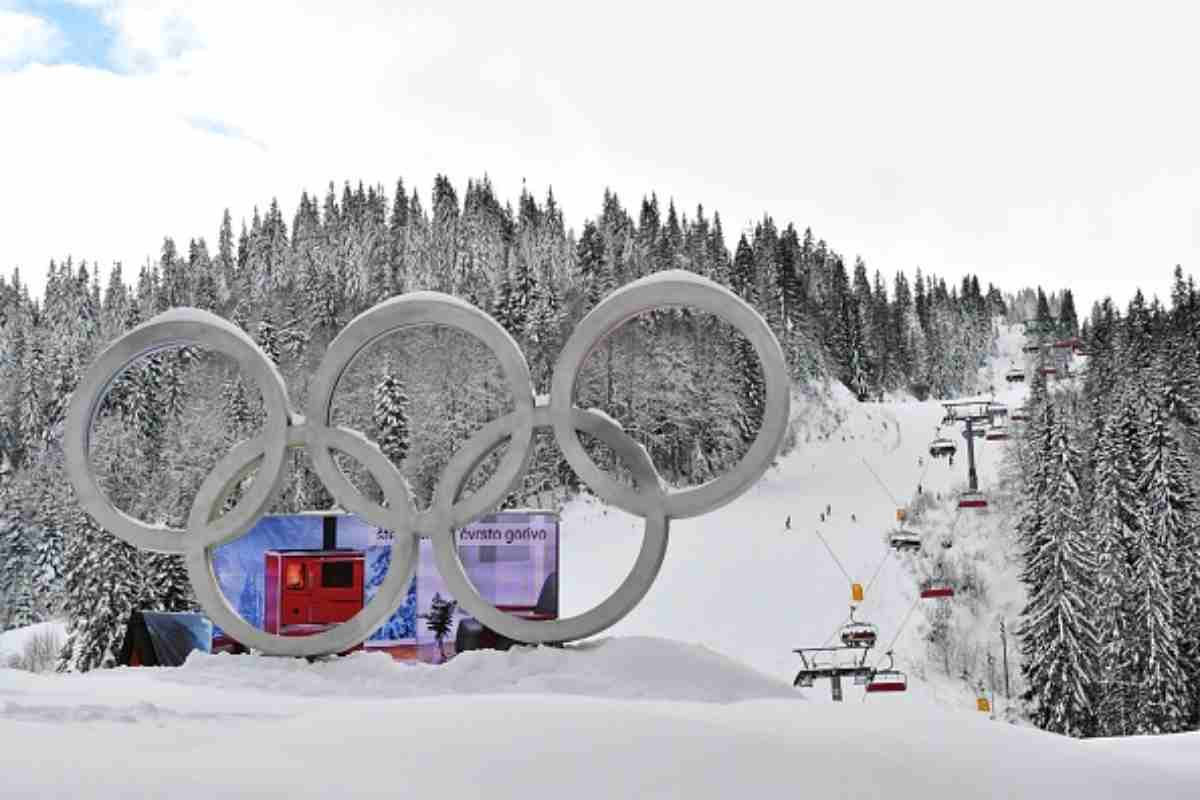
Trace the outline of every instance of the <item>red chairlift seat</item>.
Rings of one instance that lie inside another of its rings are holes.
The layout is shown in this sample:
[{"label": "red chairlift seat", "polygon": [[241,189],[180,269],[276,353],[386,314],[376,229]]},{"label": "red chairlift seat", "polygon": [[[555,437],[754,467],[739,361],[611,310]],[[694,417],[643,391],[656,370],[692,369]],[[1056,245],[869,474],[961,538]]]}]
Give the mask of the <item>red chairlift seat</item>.
[{"label": "red chairlift seat", "polygon": [[1047,377],[1053,377],[1057,375],[1057,368],[1053,366],[1044,366],[1039,369],[1040,375]]},{"label": "red chairlift seat", "polygon": [[986,508],[988,504],[983,494],[979,492],[966,491],[959,498],[958,506],[960,509],[973,508]]},{"label": "red chairlift seat", "polygon": [[907,688],[906,676],[903,672],[894,669],[876,670],[866,687],[866,693],[901,692],[905,692]]},{"label": "red chairlift seat", "polygon": [[1023,408],[1016,408],[1010,414],[1010,420],[1014,422],[1025,422],[1029,420],[1029,412]]},{"label": "red chairlift seat", "polygon": [[931,578],[922,582],[920,586],[920,597],[923,599],[933,599],[954,597],[954,588],[948,581],[938,578]]}]

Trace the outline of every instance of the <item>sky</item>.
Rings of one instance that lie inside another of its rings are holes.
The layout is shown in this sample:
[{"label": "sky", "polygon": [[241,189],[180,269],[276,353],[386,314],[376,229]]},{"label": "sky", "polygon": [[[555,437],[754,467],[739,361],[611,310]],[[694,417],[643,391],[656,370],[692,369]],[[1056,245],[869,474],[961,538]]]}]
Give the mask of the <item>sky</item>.
[{"label": "sky", "polygon": [[1027,285],[1072,288],[1083,308],[1108,293],[1123,304],[1137,285],[1166,299],[1173,265],[1200,272],[1200,107],[1195,101],[1200,13],[1192,4],[884,2],[694,3],[496,3],[272,2],[97,0],[0,0],[0,272],[15,268],[40,293],[48,260],[67,257],[135,269],[159,252],[163,237],[215,239],[223,208],[244,219],[277,197],[289,220],[302,189],[323,194],[329,180],[417,186],[427,201],[435,174],[446,173],[462,191],[468,178],[489,175],[502,197],[515,201],[523,183],[539,197],[551,186],[573,228],[598,212],[606,186],[633,209],[651,192],[690,213],[698,204],[721,213],[730,245],[763,214],[813,231],[850,260],[861,254],[870,269],[934,272],[954,281],[968,271],[1009,291]]}]

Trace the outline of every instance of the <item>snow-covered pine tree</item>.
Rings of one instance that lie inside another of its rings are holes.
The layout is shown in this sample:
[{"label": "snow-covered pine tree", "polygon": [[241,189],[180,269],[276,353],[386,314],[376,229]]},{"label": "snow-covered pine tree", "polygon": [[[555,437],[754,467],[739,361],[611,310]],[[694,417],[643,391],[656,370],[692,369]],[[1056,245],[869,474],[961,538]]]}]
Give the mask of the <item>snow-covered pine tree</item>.
[{"label": "snow-covered pine tree", "polygon": [[1144,403],[1143,455],[1137,489],[1140,498],[1139,521],[1133,548],[1133,614],[1129,626],[1128,642],[1132,655],[1132,679],[1137,696],[1134,733],[1169,733],[1184,730],[1191,713],[1181,641],[1182,609],[1178,609],[1179,548],[1193,503],[1187,484],[1188,477],[1169,427],[1169,419],[1157,399],[1149,396]]},{"label": "snow-covered pine tree", "polygon": [[375,426],[376,440],[385,456],[398,468],[402,465],[409,449],[409,434],[408,415],[409,399],[400,382],[390,369],[386,365],[383,375],[375,386],[373,420]]},{"label": "snow-covered pine tree", "polygon": [[1121,423],[1119,413],[1129,414],[1128,406],[1115,404],[1108,416],[1101,420],[1095,439],[1095,451],[1092,458],[1093,478],[1091,525],[1096,540],[1097,562],[1097,592],[1095,613],[1099,652],[1097,661],[1096,708],[1097,734],[1103,736],[1127,735],[1131,732],[1136,698],[1131,691],[1133,677],[1128,627],[1132,597],[1130,567],[1138,517],[1138,500],[1135,483],[1137,477],[1122,438],[1116,435]]},{"label": "snow-covered pine tree", "polygon": [[1026,563],[1022,577],[1027,586],[1029,599],[1021,619],[1022,650],[1025,657],[1022,664],[1032,720],[1041,729],[1082,737],[1094,731],[1092,700],[1097,639],[1091,616],[1095,603],[1095,557],[1090,547],[1085,501],[1079,488],[1080,457],[1071,438],[1070,422],[1065,410],[1047,404],[1043,413],[1043,439],[1038,458],[1043,499],[1025,531]]}]

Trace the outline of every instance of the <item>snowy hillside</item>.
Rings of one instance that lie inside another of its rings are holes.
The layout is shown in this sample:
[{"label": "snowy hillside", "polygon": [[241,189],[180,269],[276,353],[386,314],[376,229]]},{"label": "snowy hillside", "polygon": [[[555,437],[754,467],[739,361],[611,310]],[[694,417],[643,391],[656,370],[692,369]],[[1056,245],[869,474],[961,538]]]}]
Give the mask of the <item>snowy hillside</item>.
[{"label": "snowy hillside", "polygon": [[[182,668],[97,670],[83,675],[39,675],[0,668],[0,768],[7,798],[46,797],[388,796],[523,798],[570,794],[573,798],[781,796],[937,798],[1012,797],[1191,797],[1200,781],[1200,734],[1137,740],[1074,740],[999,722],[975,710],[974,695],[956,674],[965,667],[975,680],[985,674],[981,654],[995,648],[999,618],[1013,619],[1021,604],[999,471],[1003,442],[978,442],[980,483],[995,501],[989,511],[957,511],[954,498],[966,481],[965,447],[953,463],[929,459],[927,449],[944,411],[935,401],[860,404],[843,391],[830,398],[800,398],[796,409],[799,446],[744,497],[708,517],[677,522],[661,576],[643,603],[603,639],[565,647],[464,653],[446,665],[400,664],[377,652],[322,662],[194,654]],[[846,702],[833,704],[825,681],[801,692],[790,685],[799,662],[790,649],[828,643],[847,616],[852,580],[869,585],[857,616],[880,626],[875,658],[894,641],[897,666],[909,673],[910,691],[881,697],[846,685]],[[563,514],[562,612],[575,613],[607,596],[634,561],[641,521],[582,497]],[[960,581],[969,572],[984,587],[971,602],[917,600],[917,578],[930,572],[939,556]],[[895,555],[885,544],[898,505],[914,504],[920,483],[922,555]],[[1005,330],[994,365],[998,401],[1020,404],[1025,390],[1003,383],[1011,354],[1020,360],[1020,335]],[[940,662],[925,640],[938,602],[956,631],[955,649]],[[14,632],[0,646],[17,649],[29,632]]]}]

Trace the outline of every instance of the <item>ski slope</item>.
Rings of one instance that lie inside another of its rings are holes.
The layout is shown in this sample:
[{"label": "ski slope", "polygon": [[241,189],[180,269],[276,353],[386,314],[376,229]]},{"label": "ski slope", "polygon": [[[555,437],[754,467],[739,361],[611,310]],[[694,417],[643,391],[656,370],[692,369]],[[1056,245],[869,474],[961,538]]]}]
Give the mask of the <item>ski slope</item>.
[{"label": "ski slope", "polygon": [[[770,675],[790,681],[800,663],[792,648],[828,645],[848,615],[852,581],[871,586],[855,617],[880,627],[872,664],[896,637],[896,665],[902,669],[921,667],[920,624],[914,556],[891,553],[886,534],[896,527],[896,509],[914,501],[918,488],[942,502],[929,512],[931,537],[953,525],[959,538],[992,528],[1002,520],[1001,510],[963,511],[956,525],[956,497],[967,482],[966,443],[955,428],[942,430],[960,445],[952,467],[946,459],[929,459],[928,447],[946,410],[936,400],[859,403],[841,385],[834,385],[832,402],[796,398],[798,446],[746,494],[724,508],[703,517],[672,522],[670,543],[661,574],[642,604],[610,632],[614,635],[652,635],[698,643],[741,660]],[[641,520],[584,497],[565,508],[562,527],[561,598],[563,614],[577,613],[599,602],[631,568],[641,539]],[[1022,364],[1021,334],[1006,328],[998,338],[998,353],[980,377],[982,386],[995,385],[995,399],[1012,407],[1024,403],[1026,388],[1003,381],[1011,359]],[[977,476],[984,492],[996,484],[1005,442],[976,441]],[[818,701],[829,696],[828,683],[820,682],[805,694]],[[1008,585],[1002,594],[1008,612],[1021,603]],[[913,682],[911,695],[948,690]],[[872,696],[872,702],[912,702],[911,698]],[[974,694],[948,700],[974,709]],[[847,699],[858,703],[863,690],[847,686]],[[826,506],[832,513],[821,522]]]}]

